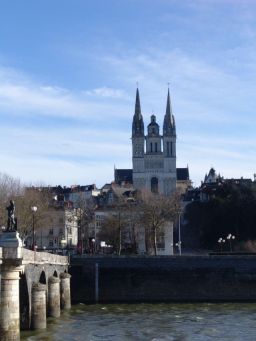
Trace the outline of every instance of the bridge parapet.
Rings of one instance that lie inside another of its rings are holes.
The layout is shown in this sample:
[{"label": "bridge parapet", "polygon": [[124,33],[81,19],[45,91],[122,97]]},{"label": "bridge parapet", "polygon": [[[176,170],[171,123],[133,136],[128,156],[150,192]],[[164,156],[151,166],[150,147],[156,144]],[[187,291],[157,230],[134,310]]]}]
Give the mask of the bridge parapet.
[{"label": "bridge parapet", "polygon": [[69,263],[68,257],[66,256],[62,256],[45,252],[37,252],[26,249],[22,249],[22,263],[23,265],[30,264],[51,264],[67,266]]}]

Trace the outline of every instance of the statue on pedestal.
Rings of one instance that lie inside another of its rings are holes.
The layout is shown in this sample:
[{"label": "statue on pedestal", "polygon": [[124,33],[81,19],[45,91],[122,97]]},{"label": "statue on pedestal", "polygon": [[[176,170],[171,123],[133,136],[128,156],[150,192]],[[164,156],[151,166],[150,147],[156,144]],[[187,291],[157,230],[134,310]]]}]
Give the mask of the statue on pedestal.
[{"label": "statue on pedestal", "polygon": [[10,200],[10,204],[6,209],[8,212],[7,229],[6,231],[9,232],[13,231],[17,231],[17,220],[14,215],[15,209],[14,201],[12,200]]}]

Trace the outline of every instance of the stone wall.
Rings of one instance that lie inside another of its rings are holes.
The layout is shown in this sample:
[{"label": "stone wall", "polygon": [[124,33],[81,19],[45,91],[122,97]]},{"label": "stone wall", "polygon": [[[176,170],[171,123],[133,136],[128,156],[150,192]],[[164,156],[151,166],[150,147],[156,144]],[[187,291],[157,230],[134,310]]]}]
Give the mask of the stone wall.
[{"label": "stone wall", "polygon": [[36,264],[34,263],[47,264],[67,265],[69,264],[68,257],[66,256],[62,256],[45,252],[36,252],[23,248],[22,249],[22,254],[23,264],[31,263]]},{"label": "stone wall", "polygon": [[[180,256],[162,257],[153,257],[73,257],[71,261],[72,289],[72,299],[74,303],[83,302],[95,302],[98,296],[99,302],[142,302],[201,301],[256,301],[256,256]],[[98,263],[98,275],[96,269]]]}]

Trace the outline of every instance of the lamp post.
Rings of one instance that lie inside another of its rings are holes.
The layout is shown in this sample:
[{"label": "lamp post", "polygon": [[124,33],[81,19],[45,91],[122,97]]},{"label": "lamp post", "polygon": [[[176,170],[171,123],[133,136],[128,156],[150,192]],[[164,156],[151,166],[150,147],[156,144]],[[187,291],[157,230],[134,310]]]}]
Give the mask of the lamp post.
[{"label": "lamp post", "polygon": [[180,219],[181,221],[180,217],[181,219],[181,213],[183,212],[179,211],[178,212],[178,235],[179,239],[178,243],[179,249],[179,255],[181,255],[181,224]]},{"label": "lamp post", "polygon": [[236,239],[235,238],[235,236],[231,234],[230,233],[227,237],[226,236],[227,240],[229,240],[230,250],[231,253],[232,251],[232,240]]},{"label": "lamp post", "polygon": [[220,239],[219,237],[218,242],[220,246],[220,250],[222,253],[222,247],[225,242],[225,239],[221,238]]},{"label": "lamp post", "polygon": [[96,242],[95,238],[92,238],[91,242],[92,240],[92,253],[95,254],[95,242]]},{"label": "lamp post", "polygon": [[32,240],[32,250],[36,251],[35,250],[35,214],[37,210],[37,207],[36,206],[32,206],[31,208],[32,214],[32,229],[33,233]]}]

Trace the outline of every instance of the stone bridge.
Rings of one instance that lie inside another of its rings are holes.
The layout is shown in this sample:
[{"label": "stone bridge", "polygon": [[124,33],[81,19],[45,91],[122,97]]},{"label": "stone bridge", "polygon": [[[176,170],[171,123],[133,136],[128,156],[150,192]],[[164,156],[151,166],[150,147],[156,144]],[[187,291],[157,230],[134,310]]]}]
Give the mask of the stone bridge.
[{"label": "stone bridge", "polygon": [[6,232],[0,235],[0,252],[1,296],[0,315],[0,341],[16,341],[20,340],[20,329],[41,329],[46,328],[47,322],[46,316],[59,317],[61,309],[68,309],[71,307],[70,294],[70,276],[68,273],[69,257],[56,255],[44,252],[39,252],[28,250],[23,248],[17,232]]}]

